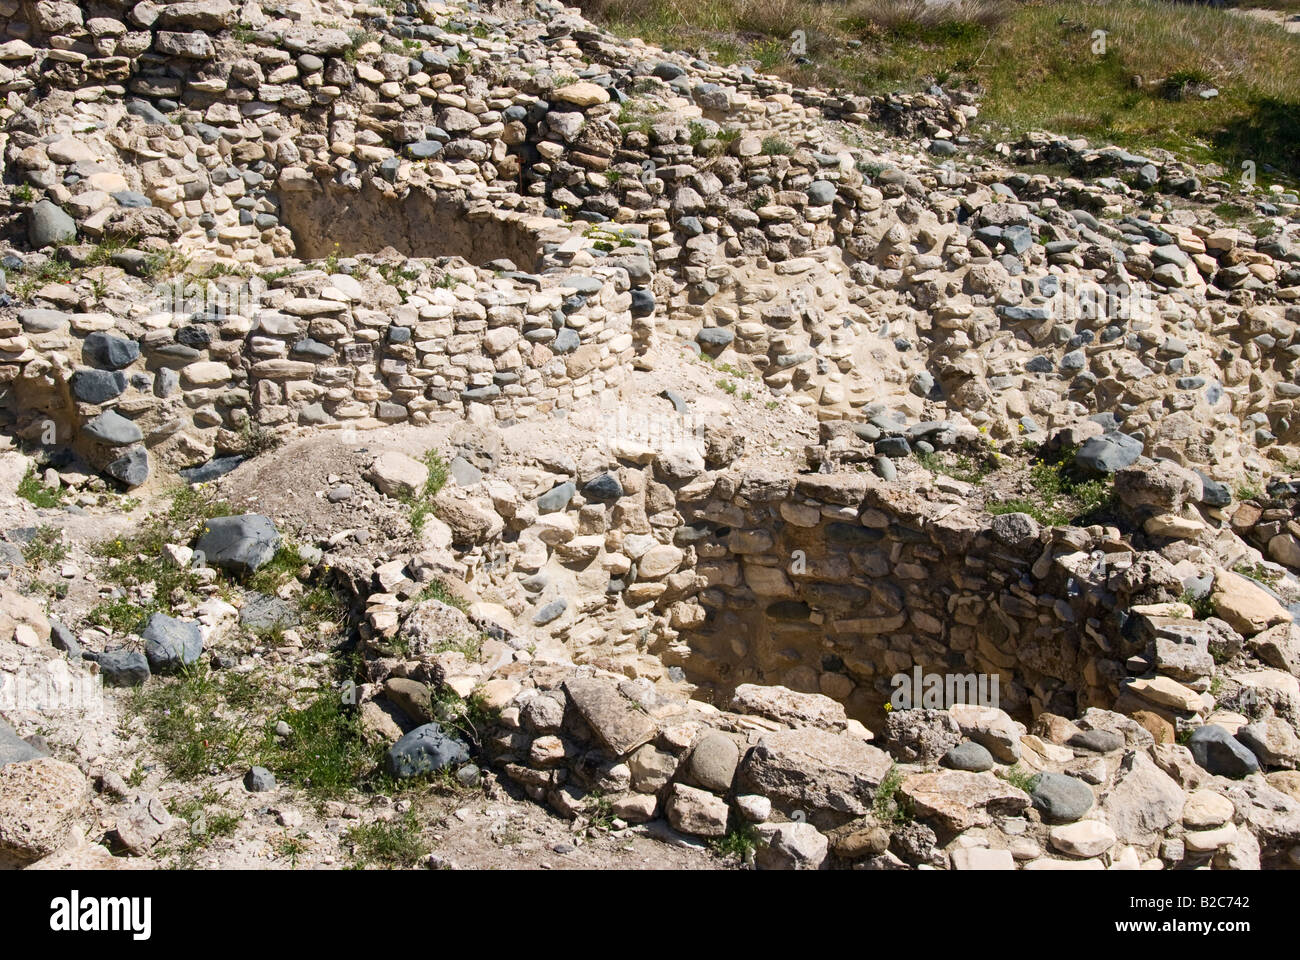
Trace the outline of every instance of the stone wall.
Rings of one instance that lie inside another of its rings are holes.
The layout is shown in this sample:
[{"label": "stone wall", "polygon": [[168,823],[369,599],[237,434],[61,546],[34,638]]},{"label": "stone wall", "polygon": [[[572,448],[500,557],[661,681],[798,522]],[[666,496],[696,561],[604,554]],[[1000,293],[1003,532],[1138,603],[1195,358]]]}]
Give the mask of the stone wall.
[{"label": "stone wall", "polygon": [[[894,711],[870,730],[831,696],[762,683],[743,683],[711,704],[659,684],[578,662],[557,638],[533,639],[419,594],[417,583],[431,574],[430,563],[414,557],[410,564],[344,560],[330,574],[360,600],[365,681],[356,688],[361,729],[388,748],[389,768],[409,777],[457,756],[453,692],[475,704],[473,738],[483,760],[509,785],[582,828],[638,826],[672,843],[696,845],[725,838],[761,869],[873,868],[1042,869],[1293,866],[1300,827],[1291,758],[1272,755],[1264,744],[1283,724],[1277,717],[1243,730],[1276,772],[1236,783],[1253,765],[1227,766],[1206,754],[1206,742],[1223,743],[1222,727],[1209,723],[1184,747],[1129,703],[1119,713],[1091,706],[1071,719],[1039,705],[1022,723],[1000,708],[972,705]],[[1034,552],[1025,523],[1015,519],[986,532],[927,513],[933,545],[951,549],[992,536],[987,571],[990,618],[1020,622],[1023,663],[1007,665],[1013,675],[1043,667],[1045,677],[1092,655],[1071,628],[1069,584],[1050,615],[1011,604],[1015,591],[992,592]],[[1192,644],[1179,642],[1178,603],[1130,611],[1140,627],[1155,629],[1158,667],[1187,679]],[[862,516],[900,518],[887,500],[839,486],[806,486],[789,501],[797,506],[852,507],[853,499],[868,501]],[[1255,674],[1256,690],[1282,710],[1295,699],[1295,678]],[[1090,619],[1081,629],[1109,656],[1119,655],[1109,623]],[[445,640],[477,634],[483,637],[476,657]],[[1122,591],[1125,565],[1118,556],[1109,585]],[[1041,588],[1060,588],[1058,576],[1048,571]],[[1200,813],[1207,802],[1216,805],[1209,823]],[[1068,552],[1050,564],[1070,568]],[[1183,650],[1179,672],[1169,649]],[[960,585],[976,594],[974,576]],[[1212,719],[1232,722],[1222,708]],[[1233,801],[1210,800],[1211,790]]]},{"label": "stone wall", "polygon": [[[0,323],[0,380],[8,385],[3,408],[11,430],[31,442],[72,446],[92,464],[132,487],[144,481],[151,457],[181,469],[244,450],[256,429],[369,427],[398,422],[424,423],[436,410],[456,410],[473,422],[494,422],[544,412],[620,382],[634,355],[632,292],[626,271],[601,267],[593,271],[560,270],[544,275],[495,275],[469,267],[438,268],[406,261],[402,300],[395,286],[364,279],[375,267],[352,263],[351,274],[306,270],[264,282],[259,278],[229,288],[222,305],[233,304],[243,312],[160,310],[143,289],[129,317],[32,308]],[[188,290],[210,305],[216,293]]]},{"label": "stone wall", "polygon": [[724,701],[739,683],[776,684],[831,696],[867,725],[879,724],[897,672],[998,674],[1003,707],[1026,716],[1048,710],[1074,716],[1090,706],[1112,706],[1121,689],[1126,657],[1142,647],[1125,639],[1121,611],[1144,599],[1174,599],[1183,589],[1156,556],[1136,554],[1112,528],[1040,527],[1027,515],[979,516],[954,503],[928,501],[862,474],[801,476],[754,473],[721,477],[708,487],[677,494],[686,525],[677,532],[679,542],[690,539],[699,558],[695,570],[705,583],[697,598],[666,611],[673,626],[660,637],[659,654]]}]

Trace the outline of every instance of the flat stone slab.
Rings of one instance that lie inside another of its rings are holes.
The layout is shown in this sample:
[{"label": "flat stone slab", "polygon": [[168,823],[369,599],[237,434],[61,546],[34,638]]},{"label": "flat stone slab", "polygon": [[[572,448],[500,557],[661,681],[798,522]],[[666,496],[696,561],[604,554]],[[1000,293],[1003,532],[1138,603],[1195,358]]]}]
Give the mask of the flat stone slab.
[{"label": "flat stone slab", "polygon": [[614,682],[597,679],[573,679],[565,682],[564,688],[572,703],[597,736],[611,751],[621,756],[652,740],[657,735],[657,726],[649,716],[620,692]]},{"label": "flat stone slab", "polygon": [[990,773],[955,770],[909,776],[899,790],[911,804],[916,815],[924,819],[933,818],[949,830],[956,832],[992,824],[995,816],[1020,816],[1032,803],[1028,794]]},{"label": "flat stone slab", "polygon": [[761,794],[786,807],[804,811],[829,810],[844,814],[863,815],[872,809],[875,792],[894,764],[888,753],[854,736],[809,727],[767,734],[744,756],[739,775],[739,783],[745,792]]},{"label": "flat stone slab", "polygon": [[760,716],[790,726],[811,726],[839,732],[847,726],[847,716],[843,705],[821,694],[800,693],[782,686],[762,686],[751,684],[741,684],[736,688],[729,708],[738,713]]}]

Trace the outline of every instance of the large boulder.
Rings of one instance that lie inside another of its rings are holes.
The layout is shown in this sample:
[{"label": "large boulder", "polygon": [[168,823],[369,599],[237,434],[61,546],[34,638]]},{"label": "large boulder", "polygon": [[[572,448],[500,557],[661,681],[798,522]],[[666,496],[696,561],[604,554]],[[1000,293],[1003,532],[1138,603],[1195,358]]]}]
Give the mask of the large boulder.
[{"label": "large boulder", "polygon": [[272,560],[282,540],[274,523],[267,517],[255,514],[213,518],[205,522],[195,546],[196,554],[201,554],[203,563],[239,573],[252,573]]},{"label": "large boulder", "polygon": [[445,733],[440,724],[433,722],[418,727],[407,734],[390,747],[385,757],[385,766],[388,773],[398,779],[407,779],[440,771],[454,765],[465,763],[470,759],[466,745],[458,739]]},{"label": "large boulder", "polygon": [[708,790],[724,793],[730,790],[740,756],[739,749],[734,739],[719,731],[709,731],[700,738],[694,746],[688,760],[688,769],[692,782]]},{"label": "large boulder", "polygon": [[585,81],[578,81],[553,90],[553,96],[560,101],[582,107],[587,107],[607,103],[611,99],[608,91],[597,84]]},{"label": "large boulder", "polygon": [[170,3],[162,7],[158,15],[157,26],[161,27],[216,31],[228,26],[234,22],[237,11],[235,6],[228,0],[187,0],[187,2]]},{"label": "large boulder", "polygon": [[1056,849],[1070,856],[1084,858],[1097,856],[1114,846],[1117,838],[1112,828],[1105,824],[1094,820],[1086,820],[1052,828],[1049,835],[1051,845]]},{"label": "large boulder", "polygon": [[1235,737],[1253,752],[1263,767],[1295,769],[1300,764],[1300,740],[1289,723],[1276,715],[1272,715],[1240,728]]},{"label": "large boulder", "polygon": [[1156,463],[1135,464],[1116,471],[1114,486],[1116,497],[1125,505],[1134,509],[1151,509],[1161,512],[1177,512],[1185,503],[1200,503],[1204,495],[1204,485],[1199,475],[1193,471],[1168,461]]},{"label": "large boulder", "polygon": [[844,706],[824,695],[797,692],[782,686],[763,686],[752,684],[742,684],[736,687],[729,708],[734,712],[762,717],[790,727],[810,726],[838,732],[846,728],[847,718]]},{"label": "large boulder", "polygon": [[389,451],[381,454],[374,459],[365,476],[381,493],[398,498],[412,497],[423,490],[429,476],[428,467],[423,463],[399,452]]},{"label": "large boulder", "polygon": [[120,208],[111,212],[103,224],[103,233],[110,238],[132,239],[155,238],[171,239],[177,236],[179,231],[176,221],[166,210],[155,207],[143,208]]},{"label": "large boulder", "polygon": [[1293,623],[1285,623],[1268,629],[1254,636],[1249,642],[1250,652],[1269,666],[1283,670],[1300,677],[1300,628]]},{"label": "large boulder", "polygon": [[927,709],[891,710],[886,717],[885,737],[891,753],[902,762],[928,764],[934,764],[964,739],[957,723],[947,711]]},{"label": "large boulder", "polygon": [[1212,774],[1233,778],[1240,778],[1260,771],[1259,763],[1254,753],[1231,735],[1227,729],[1217,724],[1206,724],[1194,730],[1188,742],[1188,746],[1196,763]]},{"label": "large boulder", "polygon": [[1076,453],[1075,462],[1081,467],[1091,472],[1109,474],[1116,472],[1135,463],[1142,454],[1143,446],[1142,442],[1125,434],[1117,432],[1110,432],[1087,440]]},{"label": "large boulder", "polygon": [[127,388],[127,376],[119,370],[100,370],[92,368],[83,368],[73,373],[69,380],[69,385],[75,398],[80,401],[95,404],[101,404],[122,394]]},{"label": "large boulder", "polygon": [[83,342],[83,356],[86,361],[100,368],[111,370],[121,370],[136,361],[140,355],[139,342],[120,337],[101,331],[96,331],[88,335]]},{"label": "large boulder", "polygon": [[995,766],[995,761],[991,753],[984,747],[972,741],[965,741],[948,750],[941,759],[943,765],[951,769],[972,772],[982,772],[990,770]]},{"label": "large boulder", "polygon": [[1145,614],[1135,618],[1138,630],[1153,640],[1156,666],[1161,673],[1182,682],[1193,681],[1213,673],[1214,663],[1209,647],[1211,640],[1217,639],[1214,627],[1206,622],[1178,617],[1168,617]]},{"label": "large boulder", "polygon": [[400,636],[415,653],[441,642],[467,640],[478,636],[479,631],[464,612],[436,598],[420,601],[401,624]]},{"label": "large boulder", "polygon": [[1125,755],[1110,787],[1101,795],[1100,806],[1107,822],[1121,842],[1142,845],[1154,843],[1167,828],[1181,819],[1185,802],[1185,794],[1178,784],[1144,753],[1136,751]]},{"label": "large boulder", "polygon": [[553,487],[537,499],[536,507],[539,514],[547,514],[564,510],[572,499],[576,491],[576,485],[571,481],[565,481]]},{"label": "large boulder", "polygon": [[1016,763],[1021,755],[1020,739],[1027,731],[1024,725],[999,708],[966,703],[956,703],[951,706],[948,711],[959,727],[963,735],[988,749],[1001,763]]},{"label": "large boulder", "polygon": [[1060,823],[1078,821],[1095,803],[1095,796],[1087,783],[1075,777],[1063,773],[1045,772],[1036,776],[1030,784],[1030,797],[1035,808],[1039,810],[1047,821]]},{"label": "large boulder", "polygon": [[609,680],[574,678],[564,682],[564,689],[571,702],[599,740],[616,755],[624,756],[657,736],[657,725],[640,707],[622,693],[617,684]]},{"label": "large boulder", "polygon": [[1037,542],[1040,534],[1040,527],[1031,515],[1019,512],[996,515],[990,523],[990,531],[998,541],[1014,549],[1024,549]]},{"label": "large boulder", "polygon": [[107,410],[85,423],[82,429],[84,434],[96,441],[111,446],[124,446],[136,443],[143,439],[143,432],[135,423],[112,410]]},{"label": "large boulder", "polygon": [[129,448],[123,455],[112,460],[105,465],[104,472],[129,488],[137,487],[145,482],[149,474],[149,466],[148,453],[142,445]]},{"label": "large boulder", "polygon": [[417,726],[435,721],[431,689],[429,685],[409,678],[391,677],[384,682],[383,692],[386,698]]},{"label": "large boulder", "polygon": [[158,797],[137,794],[118,817],[115,827],[116,838],[121,846],[129,853],[136,856],[146,856],[150,851],[175,824],[175,820]]},{"label": "large boulder", "polygon": [[148,680],[151,674],[147,658],[142,652],[125,648],[118,648],[97,653],[87,652],[84,657],[98,663],[104,685],[112,687],[138,686]]},{"label": "large boulder", "polygon": [[923,820],[933,820],[946,830],[954,832],[992,824],[995,816],[1019,816],[1029,807],[1031,800],[1023,791],[990,773],[955,770],[945,770],[938,772],[913,775],[904,780],[899,791],[910,804],[915,814]]},{"label": "large boulder", "polygon": [[176,619],[161,613],[154,613],[149,619],[142,633],[145,643],[145,654],[152,672],[158,674],[174,672],[197,662],[203,650],[203,642],[199,625],[193,622]]},{"label": "large boulder", "polygon": [[69,839],[76,821],[86,812],[91,793],[89,780],[75,765],[47,757],[6,764],[0,768],[0,865],[21,866],[38,860],[56,851]]},{"label": "large boulder", "polygon": [[1292,621],[1294,617],[1273,595],[1247,578],[1225,569],[1218,569],[1215,573],[1214,585],[1211,599],[1217,615],[1243,636],[1250,637],[1272,626]]},{"label": "large boulder", "polygon": [[829,840],[811,824],[804,822],[760,823],[755,829],[758,841],[755,853],[755,866],[762,870],[817,870],[826,862],[829,846]]},{"label": "large boulder", "polygon": [[494,508],[491,499],[469,496],[458,493],[458,488],[445,487],[435,498],[434,505],[438,518],[446,524],[450,531],[453,544],[459,547],[470,547],[493,540],[504,531],[504,522]]},{"label": "large boulder", "polygon": [[48,199],[42,199],[33,206],[28,216],[28,238],[32,248],[39,249],[76,239],[77,230],[75,220],[58,206]]},{"label": "large boulder", "polygon": [[697,836],[720,837],[726,834],[729,810],[725,801],[709,791],[677,783],[673,785],[665,808],[670,823],[677,831]]}]

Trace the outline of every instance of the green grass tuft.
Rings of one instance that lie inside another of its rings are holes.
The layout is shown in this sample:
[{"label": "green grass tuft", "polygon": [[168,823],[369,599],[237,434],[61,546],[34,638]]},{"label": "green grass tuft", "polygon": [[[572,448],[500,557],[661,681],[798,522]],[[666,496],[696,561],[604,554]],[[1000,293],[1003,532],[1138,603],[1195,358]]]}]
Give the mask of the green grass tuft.
[{"label": "green grass tuft", "polygon": [[363,869],[369,867],[410,869],[430,852],[430,845],[422,836],[420,824],[414,813],[410,812],[398,819],[386,822],[378,821],[350,829],[344,837],[352,844],[353,866]]},{"label": "green grass tuft", "polygon": [[787,141],[781,138],[774,136],[768,136],[763,139],[761,143],[761,153],[765,156],[785,156],[794,152],[793,146]]},{"label": "green grass tuft", "polygon": [[23,556],[28,565],[34,568],[44,565],[55,565],[67,557],[67,548],[63,541],[62,532],[59,528],[43,525],[37,528],[33,537],[21,547]]},{"label": "green grass tuft", "polygon": [[751,824],[743,824],[728,830],[724,836],[710,841],[709,845],[715,854],[721,857],[733,857],[745,862],[757,847],[759,840],[755,827]]},{"label": "green grass tuft", "polygon": [[226,671],[213,671],[200,663],[172,678],[160,678],[146,686],[133,689],[130,705],[134,714],[143,718],[154,747],[174,778],[190,780],[230,770],[249,763],[258,740],[258,731],[254,714],[265,701],[266,693],[256,683],[252,675]]},{"label": "green grass tuft", "polygon": [[272,559],[259,569],[248,576],[245,586],[261,593],[274,595],[283,584],[296,578],[301,568],[307,565],[296,544],[288,540],[282,540]]},{"label": "green grass tuft", "polygon": [[[1300,39],[1277,25],[1205,5],[1174,4],[1157,0],[966,0],[959,4],[938,4],[915,0],[847,0],[835,4],[799,0],[577,0],[586,13],[624,36],[637,36],[671,49],[712,49],[721,64],[747,60],[794,83],[869,95],[925,90],[933,84],[982,90],[980,119],[999,140],[1037,129],[1134,149],[1165,148],[1198,162],[1214,160],[1237,176],[1245,159],[1300,175]],[[808,48],[803,55],[793,50],[791,34],[803,30]],[[1105,30],[1105,51],[1096,53],[1094,33]],[[1208,85],[1220,92],[1209,101],[1195,94]]]},{"label": "green grass tuft", "polygon": [[117,630],[128,630],[154,612],[169,612],[176,598],[198,597],[200,582],[193,569],[177,567],[164,559],[163,548],[170,543],[190,543],[202,523],[212,517],[229,515],[235,512],[229,504],[215,500],[207,491],[183,485],[174,491],[167,512],[147,518],[132,535],[104,540],[93,546],[92,553],[106,561],[100,572],[101,581],[125,589],[153,584],[147,596],[128,602],[125,598],[100,603],[89,614],[90,622],[112,627]]},{"label": "green grass tuft", "polygon": [[1113,480],[1084,477],[1074,465],[1074,449],[1066,449],[1038,459],[1031,464],[1027,480],[1032,492],[1028,497],[1013,498],[986,504],[986,511],[993,515],[1012,513],[1027,513],[1043,526],[1060,526],[1084,520],[1110,506],[1113,500]]},{"label": "green grass tuft", "polygon": [[35,466],[31,466],[19,483],[17,489],[17,495],[39,508],[48,509],[60,506],[66,493],[65,489],[61,487],[53,488],[45,485],[37,471]]},{"label": "green grass tuft", "polygon": [[1038,778],[1039,774],[1025,769],[1017,765],[996,774],[1007,783],[1027,793],[1031,791]]},{"label": "green grass tuft", "polygon": [[449,474],[449,465],[436,450],[428,450],[422,459],[428,470],[428,477],[422,490],[415,495],[404,499],[410,509],[410,522],[413,533],[417,536],[421,534],[428,517],[434,514],[434,500],[447,481]]},{"label": "green grass tuft", "polygon": [[[266,764],[281,780],[323,798],[338,796],[357,788],[376,771],[379,755],[362,737],[356,713],[343,707],[337,691],[322,694],[306,708],[281,710],[267,725],[262,751]],[[275,722],[281,720],[288,724],[293,733],[282,741],[273,734]]]}]

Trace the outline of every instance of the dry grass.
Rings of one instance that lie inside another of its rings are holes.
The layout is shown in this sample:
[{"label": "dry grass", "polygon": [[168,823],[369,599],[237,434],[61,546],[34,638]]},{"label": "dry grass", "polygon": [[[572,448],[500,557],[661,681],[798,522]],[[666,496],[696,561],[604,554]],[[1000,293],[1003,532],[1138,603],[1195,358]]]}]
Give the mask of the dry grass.
[{"label": "dry grass", "polygon": [[578,5],[590,16],[607,23],[650,24],[668,28],[677,25],[687,29],[718,33],[757,34],[767,37],[787,36],[797,29],[812,31],[828,28],[834,21],[834,5],[796,0],[670,0],[579,0]]},{"label": "dry grass", "polygon": [[[1246,159],[1300,173],[1300,35],[1286,33],[1279,25],[1223,9],[1153,0],[960,0],[942,5],[918,0],[850,0],[846,3],[778,0],[579,0],[579,6],[617,31],[674,49],[710,48],[721,62],[747,61],[796,83],[866,93],[922,89],[935,82],[976,87],[984,92],[982,116],[1009,135],[1040,128],[1141,149],[1158,145],[1201,161],[1213,159],[1233,168]],[[804,30],[809,48],[802,59],[791,51],[792,31]],[[1106,31],[1106,53],[1093,52],[1097,30]],[[1206,101],[1195,93],[1212,85],[1220,95]]]},{"label": "dry grass", "polygon": [[1015,4],[1009,0],[954,0],[944,3],[927,2],[923,0],[856,0],[845,5],[841,22],[849,31],[894,39],[924,42],[990,30],[1002,23],[1013,13]]},{"label": "dry grass", "polygon": [[1244,10],[1254,9],[1275,11],[1288,14],[1300,13],[1300,0],[1230,0],[1229,6]]}]

